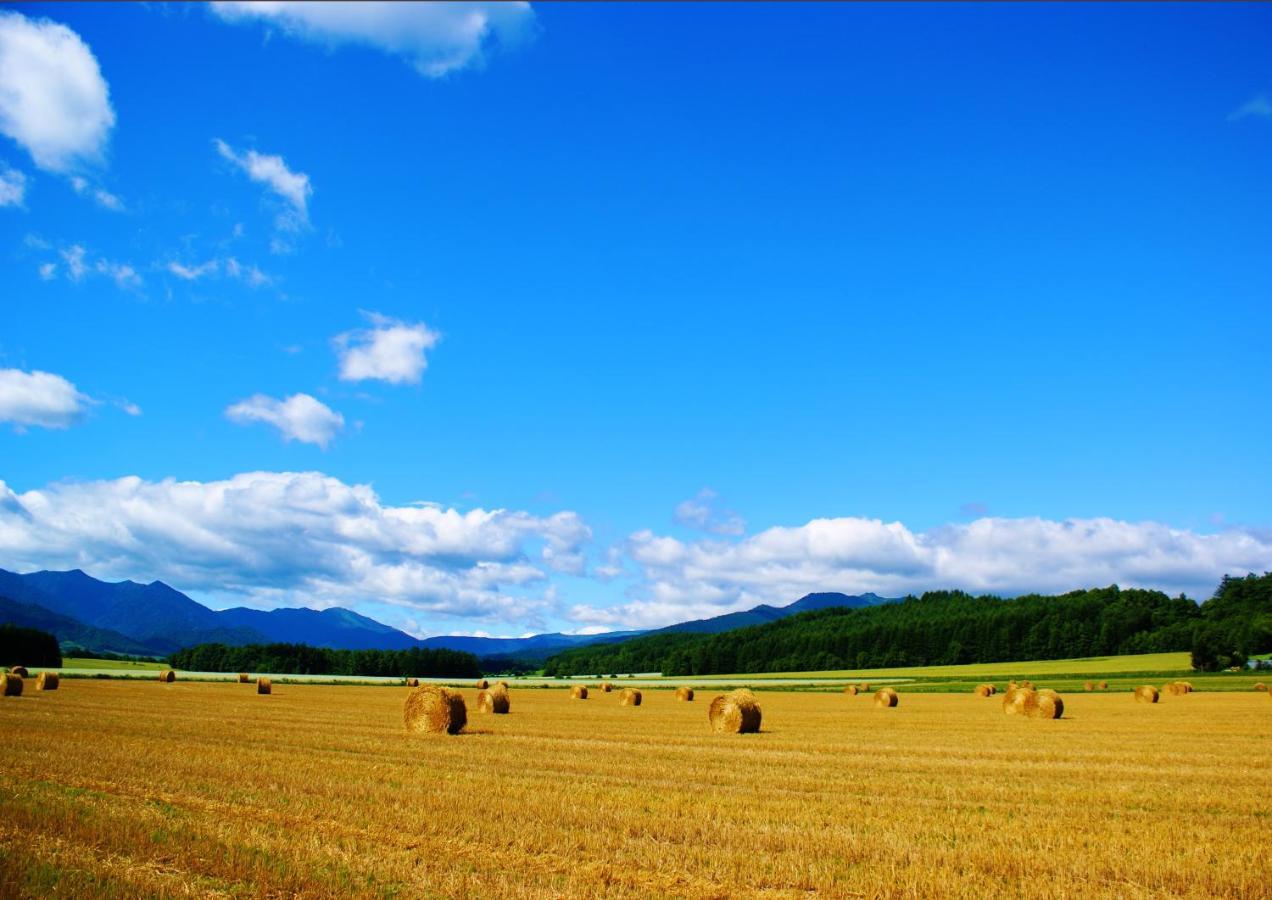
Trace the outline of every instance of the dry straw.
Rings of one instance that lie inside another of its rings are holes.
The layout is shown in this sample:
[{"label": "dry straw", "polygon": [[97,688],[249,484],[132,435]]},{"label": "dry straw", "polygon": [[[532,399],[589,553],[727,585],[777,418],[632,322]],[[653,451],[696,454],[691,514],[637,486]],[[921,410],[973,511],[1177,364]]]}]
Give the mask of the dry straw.
[{"label": "dry straw", "polygon": [[1028,699],[1034,692],[1025,688],[1015,687],[1008,690],[1003,696],[1002,705],[1004,713],[1008,715],[1023,715],[1025,711],[1025,706]]},{"label": "dry straw", "polygon": [[1086,681],[1084,684],[1084,690],[1089,692],[1095,690],[1095,686],[1094,682],[1090,681]]},{"label": "dry straw", "polygon": [[1253,690],[1259,692],[1263,692],[1268,691],[1267,685],[1262,682],[1258,682],[1253,686]]},{"label": "dry straw", "polygon": [[1044,689],[1036,691],[1027,691],[1022,706],[1022,713],[1030,718],[1049,719],[1058,719],[1063,716],[1064,704],[1059,694],[1052,690]]},{"label": "dry straw", "polygon": [[871,689],[871,684],[864,682],[859,685],[859,690],[864,693],[868,693]]},{"label": "dry straw", "polygon": [[174,682],[176,676],[174,670],[168,669],[160,672],[158,676],[158,681],[165,683],[170,683]]},{"label": "dry straw", "polygon": [[510,707],[510,700],[508,691],[497,684],[492,688],[479,691],[477,698],[477,707],[479,712],[495,714],[508,714]]},{"label": "dry straw", "polygon": [[588,699],[588,687],[581,685],[575,685],[571,687],[571,699],[577,699],[584,700]]},{"label": "dry straw", "polygon": [[238,673],[237,679],[239,683],[245,684],[250,682],[250,677],[249,673]]},{"label": "dry straw", "polygon": [[641,706],[643,697],[641,690],[630,688],[624,688],[620,695],[620,705],[625,706]]},{"label": "dry straw", "polygon": [[1161,692],[1171,696],[1183,696],[1191,693],[1193,689],[1191,683],[1187,682],[1178,681],[1165,684]]},{"label": "dry straw", "polygon": [[859,688],[855,685],[849,685],[845,687],[843,693],[850,696],[856,696],[859,692]]},{"label": "dry straw", "polygon": [[683,686],[676,689],[675,696],[677,700],[689,702],[694,700],[695,694],[694,689]]},{"label": "dry straw", "polygon": [[58,690],[60,683],[60,678],[58,673],[52,672],[41,672],[37,675],[36,682],[36,690],[41,691],[47,691]]},{"label": "dry straw", "polygon": [[466,725],[467,717],[465,700],[460,692],[438,685],[426,684],[413,690],[406,699],[404,710],[404,723],[408,731],[419,733],[440,733],[457,734]]},{"label": "dry straw", "polygon": [[495,687],[500,690],[500,688],[506,692],[511,688],[508,682],[501,680],[495,683]]},{"label": "dry straw", "polygon": [[876,707],[887,708],[897,707],[899,700],[899,696],[895,690],[889,686],[880,690],[874,694],[874,702]]},{"label": "dry straw", "polygon": [[1159,698],[1159,693],[1155,687],[1149,685],[1146,685],[1135,688],[1134,693],[1135,700],[1138,702],[1151,703],[1157,703]]},{"label": "dry straw", "polygon": [[21,696],[23,689],[23,680],[21,676],[11,673],[0,675],[0,693],[4,696]]},{"label": "dry straw", "polygon": [[256,682],[257,693],[261,695],[266,695],[271,694],[272,686],[271,679],[267,677],[259,677]]},{"label": "dry straw", "polygon": [[407,678],[406,681],[406,686],[413,688],[418,687],[420,683],[418,678]]},{"label": "dry straw", "polygon": [[1099,682],[1099,690],[1108,690],[1108,682],[1103,680]]},{"label": "dry straw", "polygon": [[486,690],[489,686],[489,682],[485,679],[480,679],[475,683],[475,687],[479,690]]},{"label": "dry straw", "polygon": [[613,689],[613,685],[608,682],[603,682],[598,686],[598,690],[604,693],[610,693]]},{"label": "dry straw", "polygon": [[722,733],[754,733],[760,730],[762,713],[756,697],[750,690],[743,688],[715,697],[709,706],[708,715],[710,723],[714,731]]},{"label": "dry straw", "polygon": [[992,684],[981,684],[976,687],[974,691],[975,695],[979,697],[990,697],[996,695],[996,687]]},{"label": "dry straw", "polygon": [[19,665],[10,667],[9,673],[17,676],[23,678],[29,677],[29,673],[26,667]]}]

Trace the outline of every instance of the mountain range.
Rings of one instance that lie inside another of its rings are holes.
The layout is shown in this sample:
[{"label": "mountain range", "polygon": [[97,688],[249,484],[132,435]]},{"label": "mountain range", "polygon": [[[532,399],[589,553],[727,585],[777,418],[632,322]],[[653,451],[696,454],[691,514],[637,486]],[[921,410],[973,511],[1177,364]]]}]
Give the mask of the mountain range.
[{"label": "mountain range", "polygon": [[79,570],[20,574],[0,569],[0,622],[52,631],[65,646],[90,651],[161,656],[194,644],[216,642],[234,645],[279,642],[299,643],[341,649],[408,649],[415,646],[461,650],[484,658],[503,657],[537,663],[562,650],[594,643],[613,643],[649,633],[686,632],[709,634],[769,622],[801,612],[833,606],[869,606],[890,601],[872,594],[813,593],[785,607],[762,605],[743,611],[671,625],[654,631],[623,631],[586,635],[551,633],[518,638],[498,638],[446,635],[420,639],[347,609],[282,608],[266,611],[240,607],[214,611],[162,582],[103,582]]}]

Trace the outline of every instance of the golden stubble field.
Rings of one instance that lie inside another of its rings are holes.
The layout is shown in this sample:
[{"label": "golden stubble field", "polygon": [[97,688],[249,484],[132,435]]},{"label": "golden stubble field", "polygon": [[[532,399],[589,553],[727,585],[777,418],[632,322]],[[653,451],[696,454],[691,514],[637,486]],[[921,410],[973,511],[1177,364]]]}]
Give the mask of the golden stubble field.
[{"label": "golden stubble field", "polygon": [[273,696],[258,696],[252,685],[70,680],[55,693],[0,699],[0,729],[7,750],[0,771],[0,896],[401,896],[405,897],[784,896],[1272,897],[1272,700],[1263,694],[1195,694],[1144,707],[1125,694],[1068,695],[1065,719],[1052,722],[1003,716],[999,697],[903,694],[896,710],[876,709],[868,696],[761,691],[765,730],[757,735],[716,735],[707,728],[707,691],[690,704],[675,701],[670,691],[646,690],[642,707],[620,707],[615,693],[575,702],[562,690],[514,690],[509,716],[479,715],[468,689],[469,733],[453,737],[405,734],[401,717],[406,688],[276,685]]}]

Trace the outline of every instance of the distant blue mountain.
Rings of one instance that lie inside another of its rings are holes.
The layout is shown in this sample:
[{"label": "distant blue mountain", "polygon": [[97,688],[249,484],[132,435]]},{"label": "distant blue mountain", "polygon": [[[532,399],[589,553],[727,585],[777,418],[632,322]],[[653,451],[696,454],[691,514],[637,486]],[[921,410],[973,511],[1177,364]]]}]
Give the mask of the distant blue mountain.
[{"label": "distant blue mountain", "polygon": [[840,593],[811,593],[785,607],[775,607],[765,604],[754,607],[748,610],[724,614],[710,618],[674,624],[647,633],[687,632],[713,634],[767,623],[799,613],[830,607],[865,607],[893,601],[888,598],[882,598],[872,593],[857,595],[847,595]]},{"label": "distant blue mountain", "polygon": [[547,633],[521,638],[495,638],[446,635],[426,638],[419,642],[424,647],[458,650],[472,653],[480,657],[507,656],[526,660],[545,659],[552,654],[571,647],[602,641],[615,641],[642,635],[642,631],[627,631],[585,635],[575,635],[560,633]]},{"label": "distant blue mountain", "polygon": [[342,649],[407,649],[420,645],[419,641],[408,634],[346,609],[330,608],[320,611],[304,608],[282,608],[266,611],[237,607],[217,613],[225,622],[235,627],[250,629],[264,635],[269,641],[298,643]]}]

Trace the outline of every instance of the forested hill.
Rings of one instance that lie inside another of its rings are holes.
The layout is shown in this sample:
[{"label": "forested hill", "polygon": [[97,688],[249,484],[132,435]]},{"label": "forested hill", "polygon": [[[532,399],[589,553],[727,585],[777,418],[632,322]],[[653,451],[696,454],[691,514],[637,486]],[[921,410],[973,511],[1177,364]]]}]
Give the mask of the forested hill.
[{"label": "forested hill", "polygon": [[1214,597],[1201,607],[1186,597],[1171,598],[1158,591],[1112,587],[1078,591],[1059,596],[1031,595],[1010,599],[951,591],[931,592],[896,603],[859,609],[832,608],[801,614],[768,624],[711,635],[658,634],[613,644],[574,648],[548,660],[546,674],[579,675],[660,671],[668,675],[690,675],[852,669],[1084,657],[1201,649],[1205,668],[1242,663],[1247,655],[1272,651],[1272,574],[1242,578],[1225,578]]}]

